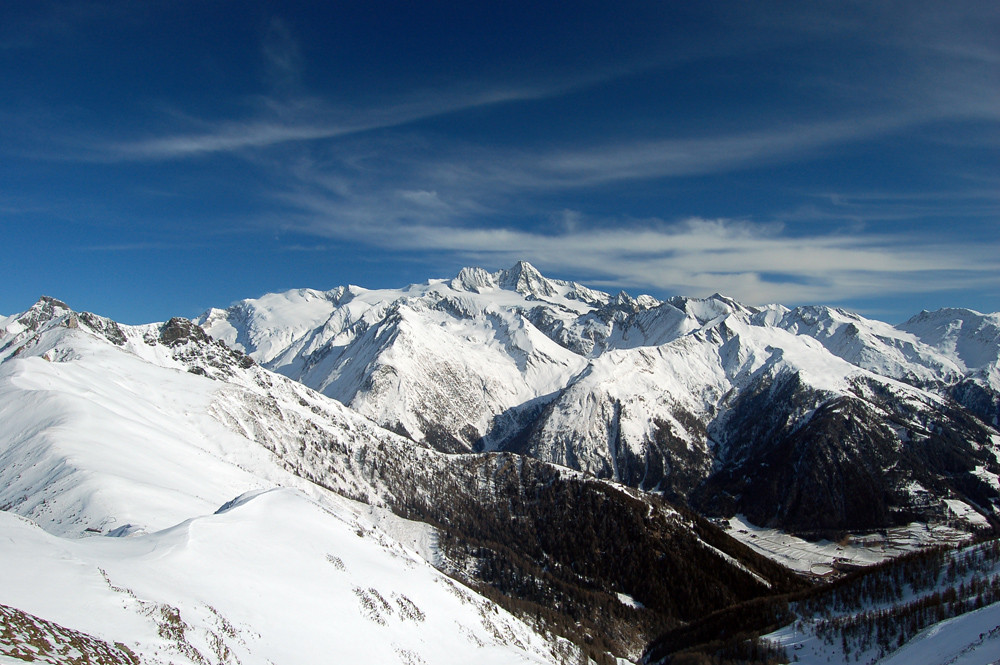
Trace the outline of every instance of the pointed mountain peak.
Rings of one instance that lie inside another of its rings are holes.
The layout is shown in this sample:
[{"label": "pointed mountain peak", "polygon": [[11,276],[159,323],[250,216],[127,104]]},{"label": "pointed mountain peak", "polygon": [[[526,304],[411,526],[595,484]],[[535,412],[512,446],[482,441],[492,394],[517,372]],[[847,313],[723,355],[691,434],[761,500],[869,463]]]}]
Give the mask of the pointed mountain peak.
[{"label": "pointed mountain peak", "polygon": [[17,317],[14,322],[20,329],[25,330],[36,331],[44,324],[73,314],[72,309],[65,303],[57,299],[43,295],[34,305]]},{"label": "pointed mountain peak", "polygon": [[59,308],[65,310],[70,310],[69,306],[61,300],[44,295],[42,295],[37,303],[33,307],[33,309],[42,307],[53,308]]},{"label": "pointed mountain peak", "polygon": [[731,306],[738,307],[739,303],[733,299],[718,292],[716,292],[707,298],[707,300],[713,300],[721,302]]},{"label": "pointed mountain peak", "polygon": [[497,275],[497,281],[500,287],[507,290],[512,290],[526,296],[545,297],[555,296],[557,292],[552,283],[546,278],[532,265],[524,261],[520,261],[510,269],[500,271]]},{"label": "pointed mountain peak", "polygon": [[510,269],[510,272],[514,272],[531,274],[540,277],[542,276],[538,270],[533,265],[526,261],[520,260]]},{"label": "pointed mountain peak", "polygon": [[609,299],[608,304],[621,308],[627,309],[635,312],[640,309],[638,302],[622,289],[618,294]]},{"label": "pointed mountain peak", "polygon": [[42,295],[39,299],[30,309],[25,312],[23,316],[32,316],[37,320],[46,320],[65,315],[73,311],[67,304],[60,300],[48,296]]},{"label": "pointed mountain peak", "polygon": [[494,276],[482,268],[476,267],[464,267],[451,282],[450,285],[454,290],[468,291],[479,293],[484,289],[496,288],[497,284]]}]

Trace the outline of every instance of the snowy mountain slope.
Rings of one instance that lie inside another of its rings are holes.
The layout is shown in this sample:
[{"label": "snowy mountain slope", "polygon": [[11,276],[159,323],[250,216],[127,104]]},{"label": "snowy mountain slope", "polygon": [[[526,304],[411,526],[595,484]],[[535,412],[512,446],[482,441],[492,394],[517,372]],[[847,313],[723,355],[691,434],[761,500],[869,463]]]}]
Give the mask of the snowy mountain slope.
[{"label": "snowy mountain slope", "polygon": [[997,342],[1000,337],[1000,314],[981,314],[972,310],[948,308],[933,312],[924,311],[900,325],[900,329],[914,335],[924,343],[950,358],[965,371],[971,371],[994,385],[1000,377],[997,366],[1000,361],[1000,351],[997,347]]},{"label": "snowy mountain slope", "polygon": [[745,513],[754,522],[799,530],[862,529],[904,524],[914,519],[941,520],[949,514],[945,499],[954,495],[991,514],[997,491],[983,483],[983,475],[998,472],[994,431],[941,397],[858,366],[828,352],[815,338],[754,322],[776,310],[750,310],[715,301],[702,326],[659,346],[610,351],[595,359],[543,412],[524,436],[517,450],[641,487],[687,498],[713,514]]},{"label": "snowy mountain slope", "polygon": [[[230,347],[248,353],[261,363],[281,366],[294,361],[295,354],[311,341],[317,330],[322,328],[335,312],[349,320],[340,325],[349,325],[369,307],[362,302],[348,306],[358,294],[367,292],[353,285],[324,292],[311,289],[299,289],[277,294],[266,294],[259,299],[243,301],[225,310],[211,309],[199,319],[199,323],[215,338],[225,340]],[[280,360],[283,355],[289,360]]]},{"label": "snowy mountain slope", "polygon": [[757,382],[788,373],[798,373],[817,390],[828,393],[843,392],[850,383],[842,378],[858,370],[837,359],[815,354],[812,341],[772,330],[766,335],[732,315],[720,315],[707,325],[659,345],[609,351],[598,358],[552,403],[531,434],[531,453],[544,459],[551,459],[643,487],[687,494],[710,472],[714,458],[722,458],[729,451],[709,449],[709,438],[719,442],[724,431],[714,436],[707,431],[722,422],[729,396],[742,393]]},{"label": "snowy mountain slope", "polygon": [[[246,351],[259,362],[334,398],[391,429],[449,451],[467,451],[494,429],[494,419],[514,407],[552,394],[584,367],[586,360],[550,339],[528,320],[539,293],[560,303],[553,324],[575,318],[604,296],[575,284],[547,280],[525,263],[494,275],[470,268],[451,281],[439,280],[397,291],[369,291],[352,286],[323,294],[297,291],[239,303],[226,310],[211,310],[198,320],[208,333]],[[325,321],[311,328],[325,307],[331,308]],[[276,350],[284,340],[291,340],[283,350]]]},{"label": "snowy mountain slope", "polygon": [[905,330],[843,310],[825,307],[799,307],[785,312],[774,321],[774,325],[795,334],[809,336],[821,342],[831,353],[873,373],[918,385],[946,384],[962,377],[964,368],[955,362],[954,357],[921,341],[917,336]]},{"label": "snowy mountain slope", "polygon": [[[311,434],[329,445],[358,447],[393,442],[397,437],[300,385],[270,373],[207,339],[198,327],[176,319],[162,325],[127,327],[93,315],[77,314],[58,301],[45,299],[7,326],[0,340],[0,449],[4,512],[0,512],[1,604],[59,626],[127,646],[146,662],[315,662],[329,653],[345,654],[350,662],[463,662],[476,657],[495,662],[558,662],[576,650],[552,636],[545,638],[492,603],[436,572],[427,561],[437,558],[432,528],[352,503],[286,470],[293,467],[262,445],[292,447]],[[345,472],[323,474],[328,486],[378,502],[377,487]],[[398,442],[416,455],[413,442]],[[280,485],[298,490],[268,491]]]},{"label": "snowy mountain slope", "polygon": [[1000,421],[1000,314],[982,314],[968,309],[943,309],[936,312],[922,312],[898,327],[916,336],[923,342],[953,360],[964,371],[964,378],[947,387],[948,394],[965,407],[996,427]]},{"label": "snowy mountain slope", "polygon": [[821,307],[804,307],[788,311],[775,323],[780,327],[817,338],[834,354],[877,374],[897,379],[951,397],[982,419],[996,427],[1000,410],[1000,315],[950,308],[932,312],[925,311],[895,327],[841,310]]},{"label": "snowy mountain slope", "polygon": [[550,649],[565,649],[567,658],[572,647],[546,642],[513,616],[437,572],[414,554],[372,530],[347,507],[328,501],[324,508],[297,491],[284,489],[246,495],[220,512],[192,518],[166,530],[129,538],[60,539],[9,513],[0,513],[0,555],[5,564],[0,572],[1,603],[112,642],[122,642],[146,663],[319,663],[334,655],[344,662],[457,663],[463,662],[516,663],[559,662]]},{"label": "snowy mountain slope", "polygon": [[[280,484],[309,488],[309,483],[282,469],[282,462],[254,440],[294,439],[309,426],[333,440],[370,441],[393,436],[335,403],[313,396],[306,388],[271,375],[244,356],[208,341],[199,328],[179,319],[159,326],[126,327],[90,314],[77,314],[58,301],[43,300],[8,328],[0,340],[0,416],[5,424],[0,436],[0,505],[34,520],[58,535],[159,530],[194,515],[210,512],[229,499],[248,490]],[[272,423],[262,424],[248,413],[253,409],[276,416]],[[363,494],[360,488],[345,487],[344,492]]]}]

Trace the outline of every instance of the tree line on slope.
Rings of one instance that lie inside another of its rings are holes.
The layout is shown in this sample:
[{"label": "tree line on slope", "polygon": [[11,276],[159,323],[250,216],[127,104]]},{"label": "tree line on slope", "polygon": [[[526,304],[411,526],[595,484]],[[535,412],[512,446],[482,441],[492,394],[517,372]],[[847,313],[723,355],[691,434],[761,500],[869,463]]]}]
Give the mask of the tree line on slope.
[{"label": "tree line on slope", "polygon": [[880,658],[898,648],[927,626],[1000,601],[1000,540],[995,539],[958,549],[940,547],[919,551],[858,571],[828,584],[807,591],[753,600],[710,615],[688,625],[669,631],[651,644],[644,657],[645,662],[669,664],[702,662],[728,665],[732,663],[767,663],[777,656],[763,652],[760,660],[725,657],[736,645],[752,643],[764,634],[793,623],[799,631],[811,630],[828,645],[838,645],[845,656],[860,654],[874,650]]},{"label": "tree line on slope", "polygon": [[[468,471],[461,476],[487,481],[472,487],[455,479],[445,479],[429,493],[414,492],[399,506],[401,514],[430,523],[441,531],[440,547],[457,571],[475,571],[464,580],[480,588],[489,587],[506,599],[503,604],[554,623],[556,631],[581,640],[597,653],[605,651],[624,656],[666,628],[739,601],[774,592],[765,583],[711,550],[680,520],[696,523],[700,529],[718,536],[720,546],[740,546],[692,514],[681,515],[655,497],[638,498],[607,483],[564,474],[553,467],[510,455],[464,458]],[[783,568],[752,554],[746,560],[779,589],[797,588],[800,582]],[[642,607],[634,607],[620,601],[617,593],[629,594]]]},{"label": "tree line on slope", "polygon": [[320,457],[310,461],[310,480],[331,485],[347,470],[376,486],[394,513],[436,527],[445,571],[519,615],[582,646],[598,661],[611,655],[635,658],[653,637],[674,626],[748,599],[800,589],[806,584],[787,569],[751,551],[693,513],[652,495],[644,494],[511,453],[448,456],[443,464],[429,464],[424,450],[380,444],[353,450],[332,443],[307,449]]}]

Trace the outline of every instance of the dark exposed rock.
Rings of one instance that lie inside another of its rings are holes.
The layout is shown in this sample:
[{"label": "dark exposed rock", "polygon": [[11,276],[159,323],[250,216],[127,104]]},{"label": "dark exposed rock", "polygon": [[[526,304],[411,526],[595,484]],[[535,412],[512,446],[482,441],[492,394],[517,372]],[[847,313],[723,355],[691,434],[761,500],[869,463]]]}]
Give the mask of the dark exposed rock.
[{"label": "dark exposed rock", "polygon": [[112,644],[94,636],[71,629],[12,607],[0,604],[0,624],[4,628],[0,632],[0,654],[14,661],[57,663],[86,663],[94,665],[138,665],[139,659],[128,647],[119,642]]},{"label": "dark exposed rock", "polygon": [[955,401],[986,422],[996,426],[1000,423],[1000,393],[994,390],[980,382],[973,380],[965,380],[951,387],[948,392]]},{"label": "dark exposed rock", "polygon": [[122,346],[127,342],[126,335],[120,326],[114,321],[93,314],[88,312],[84,312],[79,315],[79,321],[95,332],[103,336],[115,345]]},{"label": "dark exposed rock", "polygon": [[39,299],[38,302],[18,319],[18,322],[28,330],[33,332],[37,330],[41,324],[68,313],[71,311],[67,304],[52,297],[42,295]]},{"label": "dark exposed rock", "polygon": [[198,326],[189,320],[179,317],[172,318],[161,327],[159,338],[160,342],[169,347],[173,348],[193,341],[196,342],[208,343],[212,341],[210,337]]},{"label": "dark exposed rock", "polygon": [[[224,342],[215,340],[204,332],[202,328],[187,319],[177,317],[171,319],[160,327],[158,341],[169,348],[173,349],[173,358],[187,365],[188,372],[214,379],[227,379],[233,376],[237,369],[248,369],[256,364],[252,358],[241,351],[228,347]],[[262,374],[259,380],[265,380]]]},{"label": "dark exposed rock", "polygon": [[[960,409],[936,404],[916,405],[889,395],[882,384],[871,382],[857,387],[868,399],[843,396],[823,401],[821,396],[804,389],[796,378],[787,378],[778,389],[761,387],[741,397],[730,414],[726,439],[731,447],[721,468],[692,494],[692,503],[710,514],[744,513],[753,523],[777,526],[802,533],[873,529],[904,524],[914,520],[929,521],[945,519],[943,498],[952,497],[986,507],[997,495],[973,474],[977,467],[998,471],[996,459],[985,444],[990,441],[990,430]],[[806,418],[797,419],[794,412],[816,406]]]}]

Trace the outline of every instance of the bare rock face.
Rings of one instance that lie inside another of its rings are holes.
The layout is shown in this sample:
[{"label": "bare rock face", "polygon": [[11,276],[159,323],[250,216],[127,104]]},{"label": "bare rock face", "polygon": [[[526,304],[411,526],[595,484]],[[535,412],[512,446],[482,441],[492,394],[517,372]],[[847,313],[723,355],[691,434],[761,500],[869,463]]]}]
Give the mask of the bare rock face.
[{"label": "bare rock face", "polygon": [[88,312],[84,312],[79,315],[78,320],[95,332],[103,336],[117,346],[122,346],[126,343],[127,339],[125,334],[121,327],[114,321],[93,314]]},{"label": "bare rock face", "polygon": [[169,347],[175,347],[192,342],[198,342],[205,343],[210,341],[210,339],[203,329],[196,325],[190,320],[178,317],[172,318],[161,327],[159,337],[160,342]]}]

